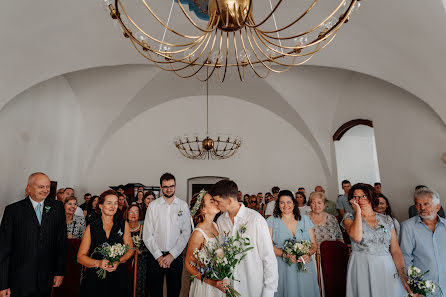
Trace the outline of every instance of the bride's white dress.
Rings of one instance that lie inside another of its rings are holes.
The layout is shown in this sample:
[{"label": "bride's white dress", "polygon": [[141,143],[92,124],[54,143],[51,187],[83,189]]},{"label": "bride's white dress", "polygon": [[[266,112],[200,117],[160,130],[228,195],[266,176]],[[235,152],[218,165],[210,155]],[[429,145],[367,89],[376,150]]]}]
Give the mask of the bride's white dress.
[{"label": "bride's white dress", "polygon": [[[221,297],[225,296],[225,294],[216,288],[206,283],[205,283],[198,279],[194,279],[191,284],[190,288],[189,297]],[[201,233],[204,237],[206,242],[204,243],[208,242],[217,241],[217,239],[215,238],[209,238],[203,230],[199,228],[195,228],[194,232],[197,231]]]}]

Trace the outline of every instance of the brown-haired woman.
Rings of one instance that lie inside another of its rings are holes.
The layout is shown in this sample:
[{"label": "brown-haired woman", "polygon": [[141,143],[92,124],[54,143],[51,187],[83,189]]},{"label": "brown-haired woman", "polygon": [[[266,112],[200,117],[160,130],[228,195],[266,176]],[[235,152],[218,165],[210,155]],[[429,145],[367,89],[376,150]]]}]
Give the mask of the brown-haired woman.
[{"label": "brown-haired woman", "polygon": [[[77,261],[87,268],[82,279],[79,296],[88,297],[114,296],[116,297],[129,296],[130,291],[129,288],[128,275],[124,264],[133,254],[133,246],[128,223],[122,219],[114,216],[118,207],[118,195],[114,190],[109,190],[104,192],[100,195],[98,204],[102,213],[101,218],[93,222],[87,227],[78,252]],[[120,243],[121,244],[127,245],[131,248],[120,258],[120,262],[116,263],[111,266],[107,260],[103,259],[102,255],[98,253],[92,256],[93,251],[98,247],[100,247],[105,243],[112,245]],[[106,279],[100,279],[96,273],[96,269],[103,269],[107,271]]]},{"label": "brown-haired woman", "polygon": [[[267,220],[278,264],[279,283],[278,287],[277,296],[286,297],[320,297],[317,278],[316,267],[311,257],[317,250],[317,246],[313,227],[314,225],[308,216],[300,214],[297,201],[292,192],[288,190],[283,190],[278,193],[278,198],[276,202],[273,216],[270,216]],[[299,242],[303,240],[310,241],[312,244],[309,254],[304,255],[298,259],[294,256],[287,254],[283,251],[285,241],[291,239],[295,239]],[[297,266],[297,262],[303,262],[306,266],[306,271],[298,271]],[[290,259],[292,263],[291,267],[283,260]]]},{"label": "brown-haired woman", "polygon": [[69,196],[64,199],[64,206],[66,218],[67,228],[67,238],[69,239],[73,238],[78,239],[82,238],[83,235],[86,228],[85,218],[81,216],[78,216],[74,214],[77,208],[77,198],[73,196]]},{"label": "brown-haired woman", "polygon": [[[412,295],[406,281],[404,259],[399,245],[394,227],[393,221],[390,217],[374,212],[373,207],[378,206],[378,201],[374,188],[370,185],[360,183],[355,185],[349,190],[348,198],[356,214],[346,213],[342,223],[351,239],[352,251],[348,266],[346,297],[353,297],[359,296],[364,297],[403,296],[408,293]],[[401,280],[395,277],[396,272],[400,275]]]},{"label": "brown-haired woman", "polygon": [[146,292],[147,282],[147,277],[148,255],[149,252],[144,243],[142,239],[143,225],[139,223],[140,214],[140,210],[138,206],[134,203],[128,208],[124,214],[124,218],[128,221],[130,232],[134,243],[139,242],[139,247],[135,246],[137,254],[136,277],[136,282],[135,295],[133,296],[142,297],[147,296]]},{"label": "brown-haired woman", "polygon": [[227,280],[223,281],[218,281],[206,279],[202,281],[196,267],[192,266],[190,263],[195,263],[197,262],[194,256],[194,249],[201,250],[206,243],[211,244],[217,240],[215,237],[219,235],[217,225],[213,222],[216,214],[220,212],[216,205],[212,196],[203,190],[198,194],[194,195],[191,201],[191,215],[195,228],[190,237],[186,254],[185,265],[186,269],[191,275],[196,276],[191,284],[189,296],[212,297],[223,297],[229,283]]},{"label": "brown-haired woman", "polygon": [[144,196],[143,203],[140,215],[140,220],[145,220],[146,213],[149,206],[151,202],[153,202],[156,198],[155,199],[155,194],[150,190],[144,194]]}]

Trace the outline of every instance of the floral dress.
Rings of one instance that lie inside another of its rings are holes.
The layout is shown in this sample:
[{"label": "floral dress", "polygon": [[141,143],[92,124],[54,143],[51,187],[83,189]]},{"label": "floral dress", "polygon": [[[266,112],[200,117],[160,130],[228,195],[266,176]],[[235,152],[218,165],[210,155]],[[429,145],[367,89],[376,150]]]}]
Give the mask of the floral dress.
[{"label": "floral dress", "polygon": [[342,240],[343,238],[341,230],[339,224],[337,220],[333,215],[327,214],[326,215],[326,219],[324,224],[320,225],[315,225],[314,228],[316,239],[318,246],[324,241],[337,240]]},{"label": "floral dress", "polygon": [[[362,223],[363,235],[360,242],[355,242],[352,238],[351,242],[352,246],[352,253],[349,260],[347,278],[346,297],[378,297],[389,296],[402,297],[406,295],[400,280],[397,276],[397,271],[392,257],[390,252],[391,236],[391,231],[394,227],[393,219],[388,216],[376,213],[376,222],[375,226],[370,226],[362,217]],[[354,221],[354,214],[348,213],[343,218]]]}]

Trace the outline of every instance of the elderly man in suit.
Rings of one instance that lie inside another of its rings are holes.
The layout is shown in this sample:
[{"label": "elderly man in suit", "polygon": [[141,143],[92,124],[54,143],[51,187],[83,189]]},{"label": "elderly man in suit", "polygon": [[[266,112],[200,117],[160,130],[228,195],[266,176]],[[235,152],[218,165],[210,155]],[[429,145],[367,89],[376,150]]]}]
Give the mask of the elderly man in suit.
[{"label": "elderly man in suit", "polygon": [[29,196],[22,200],[6,206],[0,228],[0,297],[45,297],[50,296],[52,286],[56,287],[60,286],[63,280],[65,259],[66,235],[66,222],[63,204],[59,201],[52,199],[46,199],[50,192],[50,179],[43,173],[38,172],[30,175],[26,189]]}]

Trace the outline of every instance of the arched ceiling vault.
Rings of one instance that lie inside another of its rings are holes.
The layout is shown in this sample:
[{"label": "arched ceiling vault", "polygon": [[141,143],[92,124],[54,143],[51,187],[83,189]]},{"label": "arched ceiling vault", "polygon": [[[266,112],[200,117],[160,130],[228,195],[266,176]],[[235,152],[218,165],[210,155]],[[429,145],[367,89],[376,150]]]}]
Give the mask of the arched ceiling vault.
[{"label": "arched ceiling vault", "polygon": [[[320,161],[320,164],[327,178],[331,175],[327,160],[323,153],[321,147],[305,122],[294,108],[272,87],[264,80],[251,80],[241,86],[237,80],[232,80],[227,82],[224,86],[218,83],[213,83],[208,95],[213,96],[217,95],[236,98],[261,106],[281,117],[296,129],[309,143],[313,148]],[[197,84],[191,83],[187,80],[181,79],[175,81],[175,87],[166,91],[164,87],[166,82],[172,74],[160,71],[154,78],[150,80],[124,108],[120,114],[114,119],[100,139],[93,152],[90,161],[86,163],[94,167],[95,160],[110,137],[118,131],[129,121],[145,111],[163,103],[183,97],[196,96],[203,96],[203,91],[201,87],[197,88]],[[148,94],[150,94],[150,100],[148,100]],[[255,93],[250,90],[256,90]]]},{"label": "arched ceiling vault", "polygon": [[[98,4],[99,0],[59,1],[42,0],[40,1],[8,1],[3,4],[0,26],[5,29],[0,32],[0,109],[18,94],[38,83],[59,75],[78,70],[104,66],[146,63],[114,27],[108,15]],[[446,59],[442,58],[446,50],[446,22],[444,1],[370,0],[362,0],[362,7],[341,31],[332,44],[313,59],[310,64],[345,69],[373,76],[396,85],[420,98],[436,111],[442,120],[446,123],[446,85],[443,80],[446,75]],[[157,11],[164,15],[170,7],[163,1],[152,1]],[[280,79],[280,75],[275,75],[273,79]],[[245,85],[258,84],[253,81]]]}]

